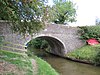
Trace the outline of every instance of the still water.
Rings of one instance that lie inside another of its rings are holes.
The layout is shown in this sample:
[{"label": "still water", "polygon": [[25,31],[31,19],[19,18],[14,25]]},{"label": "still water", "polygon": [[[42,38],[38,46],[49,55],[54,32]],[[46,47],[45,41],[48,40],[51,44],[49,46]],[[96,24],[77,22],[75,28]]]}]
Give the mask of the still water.
[{"label": "still water", "polygon": [[71,61],[66,59],[61,58],[53,55],[50,55],[42,58],[45,60],[50,64],[51,64],[51,65],[56,71],[60,73],[60,75],[100,75],[100,67],[96,67],[91,65],[85,64],[80,63]]}]

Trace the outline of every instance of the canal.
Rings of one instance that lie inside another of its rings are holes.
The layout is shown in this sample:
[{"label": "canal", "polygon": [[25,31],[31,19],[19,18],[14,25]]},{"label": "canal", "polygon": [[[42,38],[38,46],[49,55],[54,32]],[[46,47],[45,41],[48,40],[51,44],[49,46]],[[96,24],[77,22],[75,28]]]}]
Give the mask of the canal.
[{"label": "canal", "polygon": [[[36,45],[37,45],[38,40],[37,42],[35,41],[36,42],[34,46],[34,44],[31,46],[31,45],[27,48],[31,51],[33,51],[34,54],[42,58],[50,64],[60,75],[100,75],[100,67],[97,67],[92,65],[80,63],[69,60],[56,56],[48,54],[45,50],[42,50],[45,48],[41,49],[36,49],[32,48]],[[37,48],[41,48],[41,44],[40,46]],[[34,43],[34,41],[32,42]],[[32,43],[31,41],[30,45],[31,43]]]},{"label": "canal", "polygon": [[71,61],[57,56],[51,55],[47,56],[42,58],[49,63],[60,75],[100,75],[100,67],[96,67],[92,65],[85,64]]}]

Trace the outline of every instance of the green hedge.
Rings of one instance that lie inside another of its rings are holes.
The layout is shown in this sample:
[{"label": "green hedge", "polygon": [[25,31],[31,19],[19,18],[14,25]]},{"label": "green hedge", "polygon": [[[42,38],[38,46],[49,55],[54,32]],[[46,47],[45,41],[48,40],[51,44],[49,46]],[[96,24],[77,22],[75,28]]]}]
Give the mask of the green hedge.
[{"label": "green hedge", "polygon": [[80,36],[81,39],[86,40],[91,38],[95,38],[100,41],[100,26],[85,26],[83,27],[78,27],[80,28],[79,32]]}]

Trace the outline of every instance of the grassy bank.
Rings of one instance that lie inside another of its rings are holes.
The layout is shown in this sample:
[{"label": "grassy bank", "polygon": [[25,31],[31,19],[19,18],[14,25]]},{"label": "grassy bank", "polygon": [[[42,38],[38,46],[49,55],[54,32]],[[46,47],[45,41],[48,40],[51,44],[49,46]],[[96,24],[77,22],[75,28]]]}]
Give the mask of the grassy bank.
[{"label": "grassy bank", "polygon": [[67,54],[65,55],[68,57],[74,59],[82,60],[83,61],[96,64],[100,64],[100,54],[99,56],[100,50],[100,45],[96,45],[92,46],[88,45],[86,45],[74,51]]},{"label": "grassy bank", "polygon": [[59,75],[47,62],[37,57],[34,58],[36,59],[38,66],[38,71],[39,69],[38,74],[39,75]]},{"label": "grassy bank", "polygon": [[[3,75],[33,75],[34,72],[33,71],[32,63],[31,62],[29,58],[30,57],[28,57],[25,55],[15,53],[7,51],[1,50],[0,51],[0,63],[1,61],[0,65],[3,67],[1,67],[1,71],[0,74]],[[9,67],[5,68],[5,66],[6,65],[7,66]],[[5,64],[4,66],[3,64],[4,64]]]},{"label": "grassy bank", "polygon": [[[35,55],[32,55],[34,54],[30,51],[27,52],[28,56],[30,56],[30,57],[35,59],[38,67],[38,71],[37,75],[59,75],[51,66],[51,65],[47,63],[47,62],[40,58]],[[42,52],[38,53],[36,54],[39,55],[42,53]],[[32,49],[32,48],[31,47],[31,49]],[[43,52],[43,54],[44,54],[44,53]]]},{"label": "grassy bank", "polygon": [[[36,74],[33,68],[35,67],[31,64],[34,64],[31,62],[32,58],[33,57],[29,57],[26,55],[16,53],[3,50],[0,50],[0,75],[35,75]],[[37,67],[37,75],[59,75],[48,63],[39,58],[35,56],[34,57],[35,61],[36,59]]]}]

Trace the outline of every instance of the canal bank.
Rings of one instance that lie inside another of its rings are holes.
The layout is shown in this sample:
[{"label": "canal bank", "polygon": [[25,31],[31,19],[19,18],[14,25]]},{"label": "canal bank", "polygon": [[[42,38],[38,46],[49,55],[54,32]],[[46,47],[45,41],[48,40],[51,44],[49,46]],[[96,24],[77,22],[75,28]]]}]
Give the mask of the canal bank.
[{"label": "canal bank", "polygon": [[50,55],[42,58],[49,63],[56,71],[60,73],[60,75],[100,75],[100,67],[98,67],[86,64],[74,62],[69,60],[64,59],[60,57],[54,55]]},{"label": "canal bank", "polygon": [[60,75],[100,75],[100,67],[95,66],[87,64],[81,63],[78,62],[80,61],[74,62],[69,60],[73,60],[65,57],[62,57],[48,53],[48,55],[46,51],[46,56],[44,51],[41,56],[41,54],[39,55],[38,53],[38,56],[49,63],[59,74]]},{"label": "canal bank", "polygon": [[[31,47],[32,50],[30,51],[34,51],[34,54],[38,54],[36,55],[40,57],[49,63],[57,72],[59,72],[60,75],[100,75],[100,67],[92,66],[94,65],[88,65],[92,62],[89,62],[82,60],[79,59],[81,57],[78,57],[79,58],[77,59],[71,57],[67,57],[69,56],[64,57],[56,56],[52,55],[54,56],[50,55],[50,57],[47,53],[46,55],[45,52],[48,53],[46,51],[41,49],[42,50],[36,50],[32,48]],[[85,55],[88,55],[89,53],[90,58],[92,56],[90,51],[92,51],[93,55],[94,53],[95,49],[94,51],[94,45],[93,47],[91,46],[87,46],[84,48],[81,49],[83,50],[80,50],[81,48],[78,50],[83,52],[82,53]],[[75,51],[75,54],[79,54],[78,56],[80,55],[83,56],[80,52],[77,53]],[[88,59],[86,58],[84,57],[84,59]],[[76,63],[78,62],[82,62],[80,63]],[[83,53],[84,51],[85,53],[86,54]],[[74,61],[75,61],[77,62],[73,62]],[[97,47],[96,48],[97,50]],[[71,60],[73,61],[70,61]]]}]

